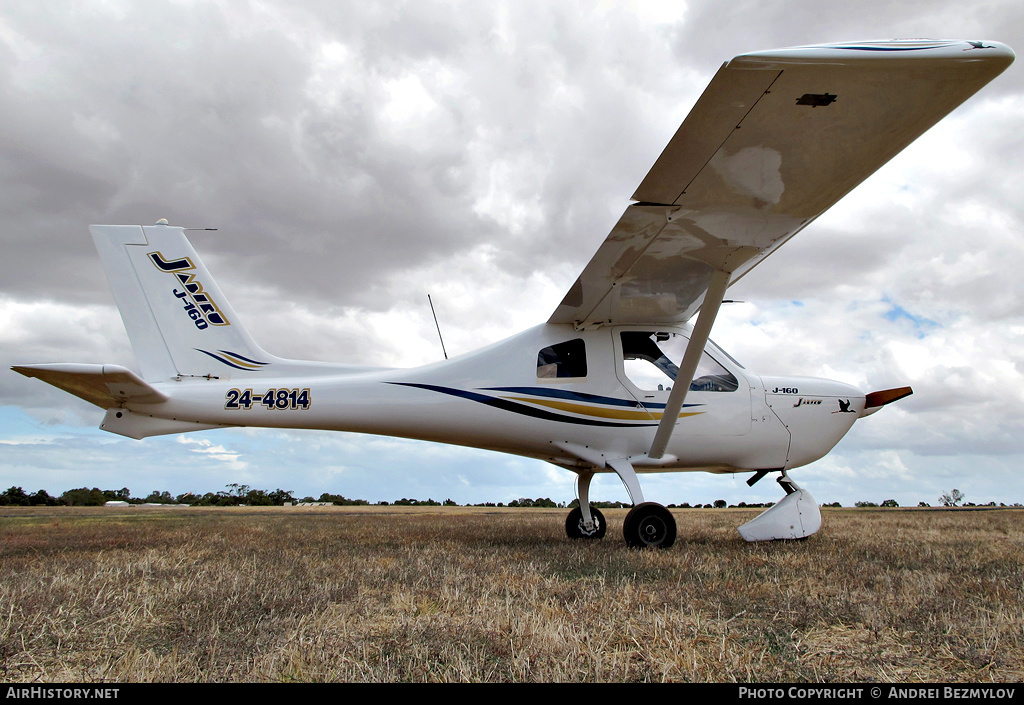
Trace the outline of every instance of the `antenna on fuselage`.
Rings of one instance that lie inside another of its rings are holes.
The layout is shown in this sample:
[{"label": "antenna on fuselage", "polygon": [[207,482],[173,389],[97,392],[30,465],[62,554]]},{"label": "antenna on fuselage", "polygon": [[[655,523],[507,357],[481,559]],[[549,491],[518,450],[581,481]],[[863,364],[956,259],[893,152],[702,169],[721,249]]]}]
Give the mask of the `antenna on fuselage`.
[{"label": "antenna on fuselage", "polygon": [[428,294],[428,299],[439,337],[441,343],[442,351],[446,360],[448,359],[443,340],[432,301],[429,292]]}]

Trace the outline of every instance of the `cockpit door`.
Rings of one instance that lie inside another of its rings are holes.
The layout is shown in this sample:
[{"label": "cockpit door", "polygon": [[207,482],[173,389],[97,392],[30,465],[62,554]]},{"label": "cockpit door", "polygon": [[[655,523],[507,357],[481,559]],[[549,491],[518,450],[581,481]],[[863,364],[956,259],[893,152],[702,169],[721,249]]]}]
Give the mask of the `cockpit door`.
[{"label": "cockpit door", "polygon": [[[652,328],[621,328],[614,331],[617,375],[625,388],[657,419],[661,417],[688,341],[686,331]],[[748,383],[744,374],[731,371],[732,362],[723,355],[712,355],[706,348],[682,409],[677,433],[701,436],[744,435],[751,428],[751,404]]]}]

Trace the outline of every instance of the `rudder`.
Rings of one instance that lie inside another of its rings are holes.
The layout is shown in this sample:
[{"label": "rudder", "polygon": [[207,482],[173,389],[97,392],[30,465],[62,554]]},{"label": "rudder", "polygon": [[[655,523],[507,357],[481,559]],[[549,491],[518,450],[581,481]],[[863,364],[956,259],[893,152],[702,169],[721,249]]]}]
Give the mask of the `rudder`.
[{"label": "rudder", "polygon": [[92,225],[90,229],[131,342],[142,369],[142,377],[149,381],[161,381],[184,376],[244,376],[255,373],[278,359],[262,350],[239,322],[235,312],[184,234],[185,228],[159,224],[154,226]]}]

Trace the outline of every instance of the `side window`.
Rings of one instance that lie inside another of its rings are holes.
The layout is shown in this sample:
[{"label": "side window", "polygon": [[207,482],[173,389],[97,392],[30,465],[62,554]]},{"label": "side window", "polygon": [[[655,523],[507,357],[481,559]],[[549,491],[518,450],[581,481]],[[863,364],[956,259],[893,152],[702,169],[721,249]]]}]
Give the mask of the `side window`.
[{"label": "side window", "polygon": [[[624,370],[627,377],[639,390],[670,390],[676,379],[678,367],[688,342],[687,338],[676,333],[626,331],[621,333]],[[702,356],[689,389],[695,391],[730,392],[738,389],[737,379],[705,351]]]},{"label": "side window", "polygon": [[537,359],[537,377],[545,379],[554,378],[575,378],[587,376],[587,365],[585,345],[583,339],[575,339],[547,347],[539,351]]}]

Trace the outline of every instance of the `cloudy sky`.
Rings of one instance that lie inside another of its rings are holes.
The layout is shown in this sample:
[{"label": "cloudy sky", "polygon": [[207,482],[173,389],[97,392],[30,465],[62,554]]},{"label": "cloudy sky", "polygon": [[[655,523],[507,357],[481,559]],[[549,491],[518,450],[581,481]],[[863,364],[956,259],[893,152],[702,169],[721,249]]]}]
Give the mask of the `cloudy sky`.
[{"label": "cloudy sky", "polygon": [[[135,441],[98,431],[101,409],[6,369],[13,364],[71,361],[137,366],[88,233],[89,223],[170,223],[219,229],[192,240],[256,339],[277,356],[410,367],[442,356],[426,298],[431,293],[450,353],[463,353],[545,320],[618,218],[633,191],[721,63],[740,53],[785,46],[896,37],[991,39],[1024,51],[1024,13],[1018,0],[961,1],[597,2],[190,2],[89,2],[5,3],[0,7],[0,238],[0,484],[58,493],[74,487],[207,492],[232,483],[318,495],[325,491],[377,501],[411,497],[474,502],[545,496],[564,502],[573,498],[573,475],[544,463],[475,450],[340,433],[226,430]],[[821,502],[893,499],[910,505],[959,487],[970,501],[1024,502],[1024,63],[1018,62],[733,288],[712,336],[750,369],[767,374],[806,374],[848,381],[867,390],[910,384],[915,395],[859,423],[828,457],[792,475]],[[747,489],[744,477],[689,473],[644,477],[647,498],[663,502],[775,501],[781,490],[771,481]],[[627,499],[613,475],[596,480],[592,497]]]}]

